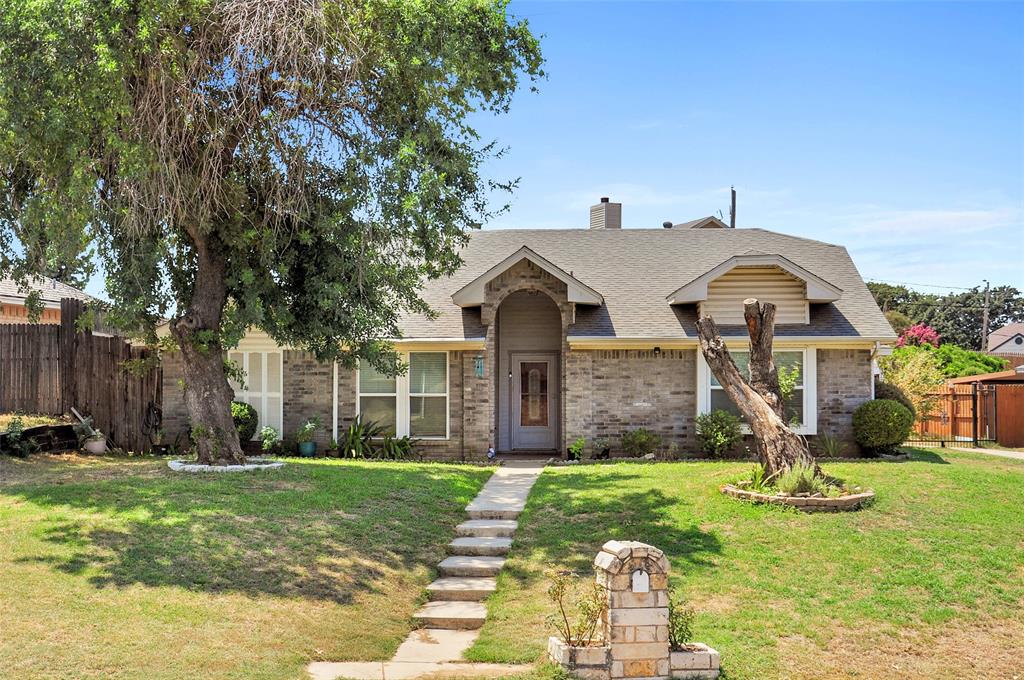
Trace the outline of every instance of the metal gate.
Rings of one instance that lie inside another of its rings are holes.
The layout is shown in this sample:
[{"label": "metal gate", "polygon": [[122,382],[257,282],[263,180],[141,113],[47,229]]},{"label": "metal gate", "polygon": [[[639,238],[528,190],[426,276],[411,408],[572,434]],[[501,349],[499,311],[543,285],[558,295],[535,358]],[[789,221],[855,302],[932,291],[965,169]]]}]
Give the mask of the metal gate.
[{"label": "metal gate", "polygon": [[907,443],[945,446],[946,444],[965,445],[976,445],[995,441],[997,436],[998,412],[996,386],[977,383],[966,385],[955,385],[930,395],[929,404],[925,414],[919,414]]}]

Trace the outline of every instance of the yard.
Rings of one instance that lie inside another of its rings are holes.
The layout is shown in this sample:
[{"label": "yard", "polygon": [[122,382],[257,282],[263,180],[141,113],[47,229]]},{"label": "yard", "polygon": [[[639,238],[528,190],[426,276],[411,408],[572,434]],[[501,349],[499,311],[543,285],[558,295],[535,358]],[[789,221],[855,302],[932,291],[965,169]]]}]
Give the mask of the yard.
[{"label": "yard", "polygon": [[[410,617],[466,505],[489,475],[487,469],[439,465],[297,460],[280,472],[206,477],[174,476],[161,460],[40,456],[24,461],[0,460],[0,581],[5,585],[0,604],[0,656],[5,672],[15,677],[300,678],[309,659],[385,659],[410,629]],[[916,452],[912,463],[853,462],[826,466],[828,470],[877,489],[877,504],[857,514],[811,515],[747,505],[718,495],[717,486],[749,469],[750,463],[627,464],[548,468],[534,489],[481,638],[470,653],[475,660],[533,663],[541,656],[547,634],[544,566],[554,563],[586,572],[599,545],[609,538],[635,538],[662,547],[671,558],[675,583],[698,610],[697,637],[720,649],[727,678],[838,677],[1014,677],[1024,665],[1018,656],[1024,625],[1024,461],[937,450]]]}]

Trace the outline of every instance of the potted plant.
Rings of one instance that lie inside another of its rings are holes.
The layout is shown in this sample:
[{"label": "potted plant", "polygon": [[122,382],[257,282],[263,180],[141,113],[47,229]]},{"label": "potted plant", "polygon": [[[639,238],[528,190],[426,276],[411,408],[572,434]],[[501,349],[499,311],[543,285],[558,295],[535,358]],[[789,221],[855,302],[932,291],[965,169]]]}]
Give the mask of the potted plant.
[{"label": "potted plant", "polygon": [[107,442],[104,434],[92,426],[93,420],[91,416],[83,420],[74,426],[74,430],[79,440],[79,446],[92,455],[97,455],[105,453],[107,448]]},{"label": "potted plant", "polygon": [[611,443],[610,439],[603,437],[599,437],[593,441],[593,459],[606,460],[610,458]]},{"label": "potted plant", "polygon": [[578,437],[572,444],[567,447],[567,460],[574,461],[580,461],[585,448],[585,441],[584,437]]},{"label": "potted plant", "polygon": [[577,574],[563,570],[550,570],[548,594],[557,611],[548,617],[548,622],[557,630],[558,635],[549,637],[548,656],[552,661],[571,671],[584,672],[606,669],[610,661],[610,648],[605,641],[597,638],[597,629],[607,612],[607,600],[605,590],[595,582],[584,583]]},{"label": "potted plant", "polygon": [[309,457],[315,456],[317,445],[314,439],[315,435],[320,426],[320,419],[315,416],[308,419],[303,423],[299,427],[295,434],[295,440],[297,444],[300,456]]}]

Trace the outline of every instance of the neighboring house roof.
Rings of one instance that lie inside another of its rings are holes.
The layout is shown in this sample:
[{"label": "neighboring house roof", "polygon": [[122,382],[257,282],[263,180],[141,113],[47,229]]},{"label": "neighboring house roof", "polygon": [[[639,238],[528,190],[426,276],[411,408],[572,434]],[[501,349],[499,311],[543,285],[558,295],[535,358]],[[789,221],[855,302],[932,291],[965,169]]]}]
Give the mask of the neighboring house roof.
[{"label": "neighboring house roof", "polygon": [[1024,383],[1024,366],[1020,366],[1015,369],[1011,369],[1004,371],[976,375],[950,379],[946,382],[949,384],[968,384],[977,382],[982,383]]},{"label": "neighboring house roof", "polygon": [[682,223],[671,225],[675,229],[694,229],[717,228],[729,228],[729,226],[715,216],[709,216],[697,219]]},{"label": "neighboring house roof", "polygon": [[[452,277],[426,282],[421,296],[438,315],[432,319],[422,315],[406,315],[399,325],[404,338],[482,338],[486,334],[478,307],[460,308],[451,297],[511,258],[524,248],[545,262],[603,297],[603,304],[577,304],[575,323],[569,329],[570,337],[616,338],[696,339],[696,304],[671,305],[666,297],[736,256],[761,254],[778,256],[809,278],[829,285],[841,294],[834,302],[811,305],[810,324],[777,325],[777,337],[863,338],[873,340],[895,340],[895,335],[864,283],[844,247],[757,229],[671,229],[635,229],[495,230],[474,232],[461,254],[465,264]],[[744,326],[724,326],[719,329],[727,336],[746,336]]]},{"label": "neighboring house roof", "polygon": [[59,308],[61,298],[73,298],[88,302],[96,299],[81,290],[47,277],[38,277],[28,280],[29,290],[20,289],[16,280],[0,278],[0,302],[5,302],[11,304],[23,304],[30,290],[40,290],[40,296],[45,306]]},{"label": "neighboring house roof", "polygon": [[988,339],[988,352],[1000,351],[1019,353],[1024,353],[1024,323],[1019,322],[1009,324],[1001,328],[991,332]]}]

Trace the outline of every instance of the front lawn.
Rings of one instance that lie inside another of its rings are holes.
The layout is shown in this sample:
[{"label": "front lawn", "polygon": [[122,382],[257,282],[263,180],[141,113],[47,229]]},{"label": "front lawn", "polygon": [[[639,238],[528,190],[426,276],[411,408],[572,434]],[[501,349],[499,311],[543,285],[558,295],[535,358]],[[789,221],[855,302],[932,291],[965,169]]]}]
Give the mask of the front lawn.
[{"label": "front lawn", "polygon": [[750,469],[750,463],[627,464],[548,468],[534,487],[497,593],[489,603],[489,620],[469,656],[480,661],[529,662],[541,657],[549,630],[543,619],[549,611],[543,568],[552,563],[587,573],[599,545],[610,538],[642,540],[663,549],[672,560],[673,586],[683,591],[698,611],[696,638],[720,649],[727,678],[1010,678],[1022,674],[1021,642],[1024,638],[1024,462],[961,452],[918,450],[910,463],[856,462],[826,465],[826,471],[876,489],[879,500],[870,508],[854,513],[806,515],[795,511],[748,505],[721,495],[716,488]]},{"label": "front lawn", "polygon": [[369,660],[389,658],[411,628],[411,617],[466,505],[490,475],[488,469],[437,465],[294,460],[281,471],[246,474],[181,475],[169,472],[164,460],[97,458],[70,456],[35,456],[23,462],[0,457],[0,676],[25,678],[300,678],[308,660]]}]

